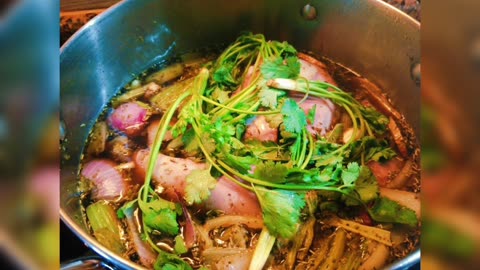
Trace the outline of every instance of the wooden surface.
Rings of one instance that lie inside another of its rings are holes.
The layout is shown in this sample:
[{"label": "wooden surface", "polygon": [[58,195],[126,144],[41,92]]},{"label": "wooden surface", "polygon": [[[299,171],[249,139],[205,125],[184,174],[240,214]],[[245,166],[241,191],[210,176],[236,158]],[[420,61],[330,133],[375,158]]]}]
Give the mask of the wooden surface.
[{"label": "wooden surface", "polygon": [[62,12],[71,11],[87,10],[104,9],[120,1],[118,0],[61,0],[60,5],[60,9]]}]

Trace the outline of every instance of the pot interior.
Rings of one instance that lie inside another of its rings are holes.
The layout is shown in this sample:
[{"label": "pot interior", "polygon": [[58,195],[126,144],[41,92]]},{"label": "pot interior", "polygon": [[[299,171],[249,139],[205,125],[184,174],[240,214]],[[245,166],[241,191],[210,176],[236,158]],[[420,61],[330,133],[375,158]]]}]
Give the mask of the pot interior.
[{"label": "pot interior", "polygon": [[[420,88],[411,75],[411,68],[420,61],[419,24],[411,18],[380,1],[369,0],[363,1],[340,0],[292,1],[255,0],[233,1],[210,0],[196,1],[169,1],[147,0],[143,1],[123,1],[92,20],[62,47],[60,58],[61,68],[61,118],[63,130],[61,172],[61,217],[91,248],[123,267],[131,267],[135,265],[103,249],[88,233],[80,210],[79,199],[76,190],[76,176],[85,141],[92,126],[104,106],[118,90],[151,65],[168,59],[177,54],[199,48],[232,42],[243,31],[262,33],[269,39],[286,40],[298,49],[326,57],[351,69],[365,77],[383,89],[417,134],[419,129]],[[316,11],[302,12],[308,2]]]}]

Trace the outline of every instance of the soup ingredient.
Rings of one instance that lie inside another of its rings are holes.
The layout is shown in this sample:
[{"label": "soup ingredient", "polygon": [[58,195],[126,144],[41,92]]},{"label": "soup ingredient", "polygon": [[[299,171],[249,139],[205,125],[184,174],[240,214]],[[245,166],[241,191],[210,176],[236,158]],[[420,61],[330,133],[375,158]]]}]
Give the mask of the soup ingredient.
[{"label": "soup ingredient", "polygon": [[104,121],[100,121],[95,124],[92,130],[92,132],[90,136],[90,142],[87,148],[87,153],[89,154],[98,155],[104,152],[106,146],[108,135],[108,128],[105,122]]},{"label": "soup ingredient", "polygon": [[151,267],[155,261],[157,257],[156,253],[152,249],[150,245],[142,240],[140,229],[142,228],[138,221],[139,221],[136,217],[135,211],[139,211],[132,207],[130,208],[126,208],[122,211],[126,218],[127,228],[129,237],[133,243],[133,247],[139,257],[141,263],[147,267]]},{"label": "soup ingredient", "polygon": [[253,254],[253,257],[250,263],[249,270],[259,270],[263,269],[263,267],[272,249],[275,242],[276,238],[275,236],[271,235],[268,229],[263,229],[260,235],[257,245]]},{"label": "soup ingredient", "polygon": [[401,205],[394,201],[383,197],[378,198],[375,203],[369,212],[372,218],[377,221],[384,222],[393,222],[405,224],[412,226],[416,226],[418,221],[416,215],[414,211]]},{"label": "soup ingredient", "polygon": [[96,159],[90,161],[84,165],[81,175],[93,184],[91,195],[91,198],[95,200],[103,200],[116,201],[124,199],[124,198],[130,190],[130,188],[121,172],[121,169],[117,168],[117,164],[107,159]]},{"label": "soup ingredient", "polygon": [[420,201],[418,196],[419,195],[414,193],[406,191],[394,189],[384,188],[380,188],[380,194],[384,197],[396,202],[405,207],[411,210],[413,210],[417,217],[420,218]]},{"label": "soup ingredient", "polygon": [[371,255],[367,258],[359,268],[359,270],[381,269],[385,264],[389,257],[389,251],[388,247],[383,244],[379,243],[377,245],[376,243],[374,250]]},{"label": "soup ingredient", "polygon": [[[114,167],[117,171],[134,179],[141,178],[142,185],[134,200],[125,203],[118,211],[118,216],[126,221],[133,246],[143,265],[156,268],[189,269],[204,266],[216,269],[235,267],[258,269],[278,264],[288,269],[305,267],[309,269],[338,269],[341,262],[356,269],[366,261],[358,247],[363,240],[375,239],[391,249],[390,231],[377,227],[379,223],[407,224],[413,228],[418,222],[415,212],[382,195],[380,187],[385,187],[396,179],[395,185],[403,186],[415,171],[406,166],[415,162],[404,150],[400,159],[392,146],[400,152],[402,138],[398,136],[400,120],[391,115],[384,116],[363,99],[356,100],[357,94],[343,91],[330,75],[324,64],[304,54],[300,54],[286,42],[268,41],[261,35],[246,34],[240,37],[213,62],[206,63],[203,67],[190,67],[179,62],[146,78],[155,89],[135,88],[135,95],[122,94],[123,102],[109,116],[107,120],[115,138],[108,143],[108,152],[95,157],[90,163],[107,156],[119,162],[128,162]],[[129,148],[113,150],[122,142],[133,142]],[[153,264],[152,253],[159,255]],[[392,174],[394,169],[401,173]]]},{"label": "soup ingredient", "polygon": [[153,81],[159,85],[168,82],[177,78],[181,76],[184,72],[184,65],[180,63],[176,63],[168,67],[154,73],[148,76],[145,80],[148,83]]},{"label": "soup ingredient", "polygon": [[100,243],[110,250],[120,255],[122,255],[125,251],[125,249],[121,239],[121,226],[119,221],[114,210],[110,205],[103,201],[98,201],[88,206],[86,210],[87,217],[89,221],[95,237]]},{"label": "soup ingredient", "polygon": [[107,120],[109,125],[114,129],[124,133],[128,136],[138,136],[142,132],[146,125],[147,121],[150,116],[150,112],[148,107],[146,104],[136,101],[138,102],[131,102],[125,103],[116,108],[108,118]]},{"label": "soup ingredient", "polygon": [[344,252],[346,244],[346,238],[347,236],[345,230],[341,228],[340,228],[335,232],[331,248],[326,258],[325,262],[321,265],[319,269],[324,270],[337,269],[337,267],[338,263]]}]

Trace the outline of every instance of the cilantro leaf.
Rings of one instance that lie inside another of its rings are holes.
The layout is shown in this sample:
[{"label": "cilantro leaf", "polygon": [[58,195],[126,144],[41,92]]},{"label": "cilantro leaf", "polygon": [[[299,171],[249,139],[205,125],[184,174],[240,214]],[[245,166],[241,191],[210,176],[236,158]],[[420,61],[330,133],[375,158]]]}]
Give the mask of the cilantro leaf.
[{"label": "cilantro leaf", "polygon": [[149,227],[160,231],[170,235],[177,235],[179,232],[179,225],[176,219],[177,217],[177,213],[169,208],[165,208],[159,211],[154,211],[144,212],[143,216],[145,224]]},{"label": "cilantro leaf", "polygon": [[307,119],[308,123],[313,124],[315,120],[316,110],[316,105],[317,107],[316,103],[309,111],[308,109]]},{"label": "cilantro leaf", "polygon": [[[377,180],[371,171],[367,166],[360,166],[360,173],[357,180],[355,182],[355,186],[354,188],[359,197],[359,199],[365,203],[372,201],[378,198],[379,190],[378,184]],[[358,201],[350,198],[345,198],[346,205],[359,205]]]},{"label": "cilantro leaf", "polygon": [[215,88],[215,89],[212,94],[212,98],[222,104],[229,100],[229,95],[227,91],[222,90],[219,88]]},{"label": "cilantro leaf", "polygon": [[209,198],[210,194],[210,190],[214,188],[217,182],[217,180],[211,176],[209,168],[205,170],[194,170],[187,176],[186,181],[185,193],[184,197],[186,201],[189,205],[196,203],[200,203],[205,200]]},{"label": "cilantro leaf", "polygon": [[292,191],[282,190],[270,190],[258,187],[260,188],[254,188],[261,205],[265,225],[272,235],[281,237],[287,239],[291,239],[296,233],[298,229],[300,220],[301,211],[305,206],[304,196]]},{"label": "cilantro leaf", "polygon": [[370,136],[366,136],[359,140],[355,141],[350,147],[349,158],[353,160],[361,159],[361,156],[364,155],[365,162],[372,160],[377,161],[384,160],[388,160],[396,156],[396,152],[390,148],[388,142],[385,140],[378,139],[374,137]]},{"label": "cilantro leaf", "polygon": [[297,52],[295,48],[291,45],[285,41],[281,42],[277,41],[271,41],[272,45],[276,47],[280,54],[281,55],[285,55],[296,56]]},{"label": "cilantro leaf", "polygon": [[221,85],[230,86],[235,86],[237,83],[232,74],[234,67],[234,63],[224,63],[224,64],[217,68],[213,73],[213,80],[217,83]]},{"label": "cilantro leaf", "polygon": [[143,213],[143,217],[146,225],[149,227],[171,235],[178,235],[179,227],[178,223],[176,219],[178,214],[182,214],[182,209],[179,205],[161,198],[157,198],[149,202],[145,202],[141,200],[138,200],[138,204]]},{"label": "cilantro leaf", "polygon": [[284,123],[286,131],[298,134],[307,126],[307,119],[305,113],[298,105],[294,100],[287,98],[282,107],[281,112],[284,119]]},{"label": "cilantro leaf", "polygon": [[406,224],[411,226],[415,226],[418,222],[416,215],[414,211],[403,206],[392,200],[383,197],[379,197],[369,212],[373,220],[380,222],[390,222],[395,223]]},{"label": "cilantro leaf", "polygon": [[389,119],[384,115],[377,111],[373,108],[369,107],[360,107],[360,110],[362,114],[365,119],[369,124],[373,131],[380,135],[384,133],[387,128],[388,122],[389,124]]},{"label": "cilantro leaf", "polygon": [[188,263],[181,259],[178,255],[165,252],[165,251],[160,250],[159,254],[156,261],[154,265],[154,269],[157,270],[192,270],[192,268]]},{"label": "cilantro leaf", "polygon": [[283,91],[278,90],[269,88],[267,87],[263,87],[259,92],[260,99],[261,105],[269,108],[274,109],[277,107],[278,101],[277,103],[278,98],[285,95],[285,92]]},{"label": "cilantro leaf", "polygon": [[342,180],[344,185],[347,186],[353,186],[355,185],[355,181],[358,179],[360,172],[360,167],[357,162],[352,162],[347,165],[346,169],[343,169],[341,175]]},{"label": "cilantro leaf", "polygon": [[137,206],[137,199],[125,203],[122,207],[121,207],[117,210],[117,214],[118,218],[122,219],[126,217],[128,215],[133,212],[133,211]]},{"label": "cilantro leaf", "polygon": [[276,163],[270,160],[267,161],[262,163],[258,164],[255,169],[254,173],[254,177],[259,179],[268,181],[274,183],[285,183],[288,172],[288,168],[284,165],[278,162]]},{"label": "cilantro leaf", "polygon": [[195,134],[194,130],[191,128],[185,131],[182,136],[182,141],[184,145],[184,150],[190,155],[195,155],[199,150],[199,146],[197,141],[195,138],[196,135]]},{"label": "cilantro leaf", "polygon": [[276,57],[272,57],[265,60],[261,67],[261,72],[264,78],[268,80],[275,78],[282,78],[293,79],[297,78],[300,72],[300,63],[296,56],[291,56],[286,58],[285,60],[278,56]]},{"label": "cilantro leaf", "polygon": [[176,236],[174,240],[175,240],[174,251],[178,254],[183,254],[187,252],[188,250],[186,246],[185,242],[181,234],[180,234]]},{"label": "cilantro leaf", "polygon": [[245,174],[252,169],[252,165],[257,163],[258,161],[259,160],[255,157],[251,156],[238,156],[228,153],[223,153],[218,157],[220,158],[227,164],[233,168],[239,171],[240,173]]}]

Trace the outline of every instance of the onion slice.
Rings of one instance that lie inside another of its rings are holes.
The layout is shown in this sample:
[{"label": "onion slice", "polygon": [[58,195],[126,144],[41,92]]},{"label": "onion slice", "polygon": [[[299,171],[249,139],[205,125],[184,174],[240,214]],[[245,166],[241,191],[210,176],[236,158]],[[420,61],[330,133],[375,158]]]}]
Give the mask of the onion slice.
[{"label": "onion slice", "polygon": [[110,115],[107,120],[108,124],[114,129],[124,133],[128,136],[135,136],[140,135],[147,123],[147,121],[150,116],[150,111],[147,105],[139,102],[129,102],[121,105],[113,111]]},{"label": "onion slice", "polygon": [[126,194],[129,188],[124,178],[121,173],[116,167],[117,165],[112,161],[105,159],[96,159],[85,164],[81,173],[83,177],[91,181],[94,185],[91,196],[95,200],[106,200],[110,201],[117,200],[121,200]]}]

